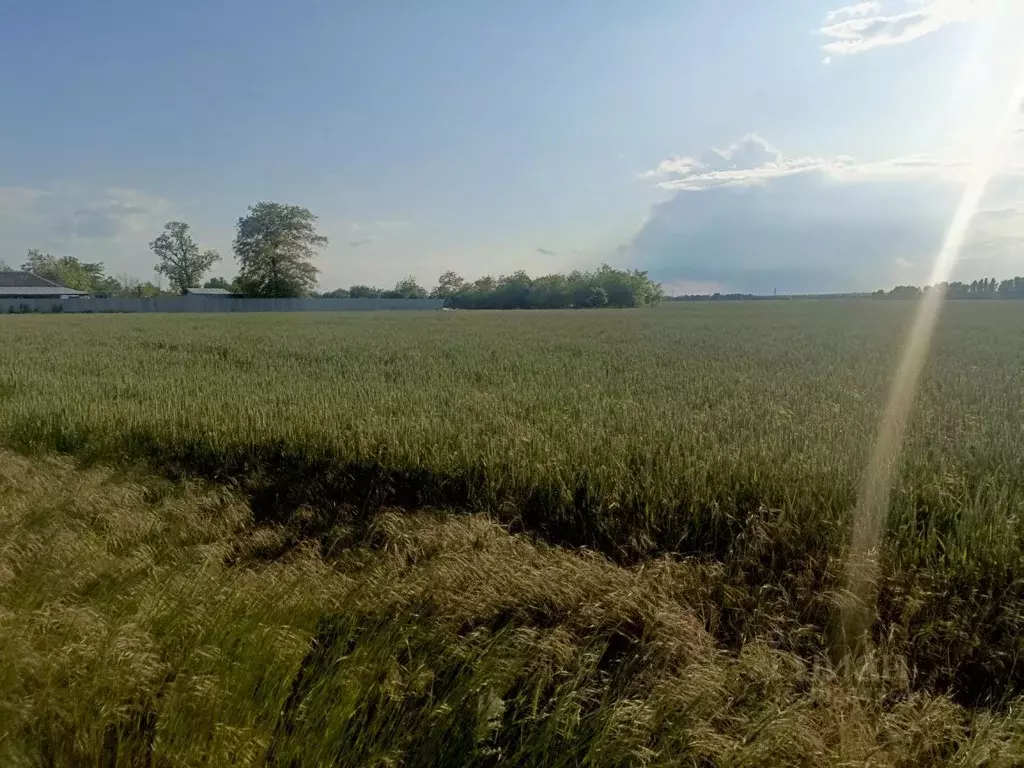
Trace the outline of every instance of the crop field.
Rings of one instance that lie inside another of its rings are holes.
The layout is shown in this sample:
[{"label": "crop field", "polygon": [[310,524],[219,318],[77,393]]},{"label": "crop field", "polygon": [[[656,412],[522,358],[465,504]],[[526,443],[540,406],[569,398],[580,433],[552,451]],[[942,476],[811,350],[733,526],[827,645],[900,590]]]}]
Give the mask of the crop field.
[{"label": "crop field", "polygon": [[639,310],[328,314],[0,316],[0,763],[154,765],[1015,765],[1024,760],[1024,308],[1020,302],[947,302],[920,386],[889,509],[870,643],[855,657],[835,653],[852,513],[913,302],[797,300],[677,304]]}]

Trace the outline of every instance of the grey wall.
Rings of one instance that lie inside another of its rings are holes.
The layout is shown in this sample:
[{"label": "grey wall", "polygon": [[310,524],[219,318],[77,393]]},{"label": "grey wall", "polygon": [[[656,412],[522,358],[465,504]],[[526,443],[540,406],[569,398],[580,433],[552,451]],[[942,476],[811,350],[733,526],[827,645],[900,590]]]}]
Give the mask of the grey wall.
[{"label": "grey wall", "polygon": [[404,310],[440,310],[444,303],[439,299],[345,299],[323,298],[269,299],[243,299],[224,297],[183,296],[148,299],[109,298],[73,299],[0,299],[0,313],[15,312],[43,312],[85,313],[186,312],[296,312],[329,311]]}]

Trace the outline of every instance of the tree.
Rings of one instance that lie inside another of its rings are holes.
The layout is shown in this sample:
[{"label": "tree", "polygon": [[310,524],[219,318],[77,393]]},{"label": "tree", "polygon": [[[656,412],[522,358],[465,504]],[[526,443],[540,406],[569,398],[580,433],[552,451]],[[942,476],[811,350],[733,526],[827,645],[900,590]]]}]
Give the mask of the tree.
[{"label": "tree", "polygon": [[233,285],[223,277],[214,277],[208,280],[207,280],[203,287],[209,289],[221,289],[229,291],[233,293],[237,292],[234,285]]},{"label": "tree", "polygon": [[150,282],[143,282],[137,278],[125,273],[114,279],[112,277],[114,288],[108,292],[114,295],[125,298],[154,298],[161,295],[161,291],[154,285]]},{"label": "tree", "polygon": [[350,298],[350,291],[343,288],[339,288],[334,290],[321,294],[321,298]]},{"label": "tree", "polygon": [[454,296],[463,291],[466,287],[466,282],[456,273],[450,270],[441,274],[438,280],[438,284],[429,295],[433,298],[439,298],[448,301]]},{"label": "tree", "polygon": [[148,245],[158,259],[155,271],[168,277],[171,286],[174,291],[183,294],[187,288],[198,286],[206,272],[221,258],[217,251],[208,249],[201,252],[198,244],[192,235],[188,224],[180,221],[170,221],[165,224],[163,233]]},{"label": "tree", "polygon": [[428,292],[418,284],[412,275],[397,282],[394,289],[397,298],[417,299],[428,297]]},{"label": "tree", "polygon": [[568,274],[549,274],[534,279],[522,271],[496,279],[484,276],[471,283],[466,283],[453,273],[445,272],[431,295],[438,298],[443,297],[449,306],[470,309],[510,309],[586,307],[636,307],[656,304],[663,299],[663,289],[646,272],[637,270],[618,270],[604,263],[597,271],[574,270]]},{"label": "tree", "polygon": [[581,305],[588,308],[603,307],[609,305],[609,297],[607,291],[603,288],[599,286],[591,286],[587,288],[586,295]]},{"label": "tree", "polygon": [[349,294],[351,298],[379,298],[383,292],[380,289],[365,285],[352,285],[349,290]]},{"label": "tree", "polygon": [[299,206],[268,202],[260,202],[249,207],[247,215],[238,219],[233,247],[240,266],[239,286],[246,295],[261,297],[290,297],[308,295],[315,289],[318,270],[312,263],[317,248],[327,245],[328,239],[318,234],[315,228],[316,217],[308,210]]},{"label": "tree", "polygon": [[4,261],[0,259],[0,272],[8,272],[13,271],[11,267]]},{"label": "tree", "polygon": [[80,262],[77,258],[67,256],[57,257],[37,249],[30,249],[22,268],[39,276],[70,288],[91,293],[108,292],[110,287],[109,279],[105,277],[103,263]]}]

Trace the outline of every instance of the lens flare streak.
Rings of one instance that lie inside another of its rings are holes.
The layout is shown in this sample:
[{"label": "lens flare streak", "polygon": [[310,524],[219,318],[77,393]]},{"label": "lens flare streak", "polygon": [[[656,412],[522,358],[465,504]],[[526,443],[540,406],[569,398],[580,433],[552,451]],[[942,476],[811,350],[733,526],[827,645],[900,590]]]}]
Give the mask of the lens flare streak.
[{"label": "lens flare streak", "polygon": [[[863,643],[873,615],[882,539],[894,477],[918,381],[926,360],[944,297],[940,290],[930,290],[924,295],[909,332],[896,372],[862,484],[854,513],[852,536],[847,568],[847,588],[850,599],[843,610],[842,625],[842,645],[845,656],[855,652]],[[932,269],[929,283],[934,286],[948,281],[967,237],[969,229],[990,179],[999,168],[1002,152],[1019,116],[1024,96],[1024,62],[1022,62],[1013,92],[987,137],[979,144],[971,174]]]}]

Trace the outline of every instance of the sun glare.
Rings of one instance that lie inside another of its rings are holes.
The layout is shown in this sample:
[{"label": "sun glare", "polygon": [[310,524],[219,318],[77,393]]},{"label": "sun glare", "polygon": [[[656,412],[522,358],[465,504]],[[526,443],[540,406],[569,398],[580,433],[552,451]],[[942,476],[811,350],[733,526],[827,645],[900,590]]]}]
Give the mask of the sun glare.
[{"label": "sun glare", "polygon": [[[840,649],[846,657],[863,647],[866,633],[874,616],[875,588],[880,567],[881,545],[893,482],[918,380],[926,360],[943,299],[942,291],[930,290],[925,293],[908,334],[893,381],[872,452],[864,475],[854,516],[847,577],[849,599],[843,611]],[[934,286],[949,280],[989,181],[1004,164],[1004,151],[1018,121],[1024,99],[1024,63],[1022,59],[1012,92],[990,124],[990,130],[976,147],[971,173],[932,269],[929,282]]]}]

